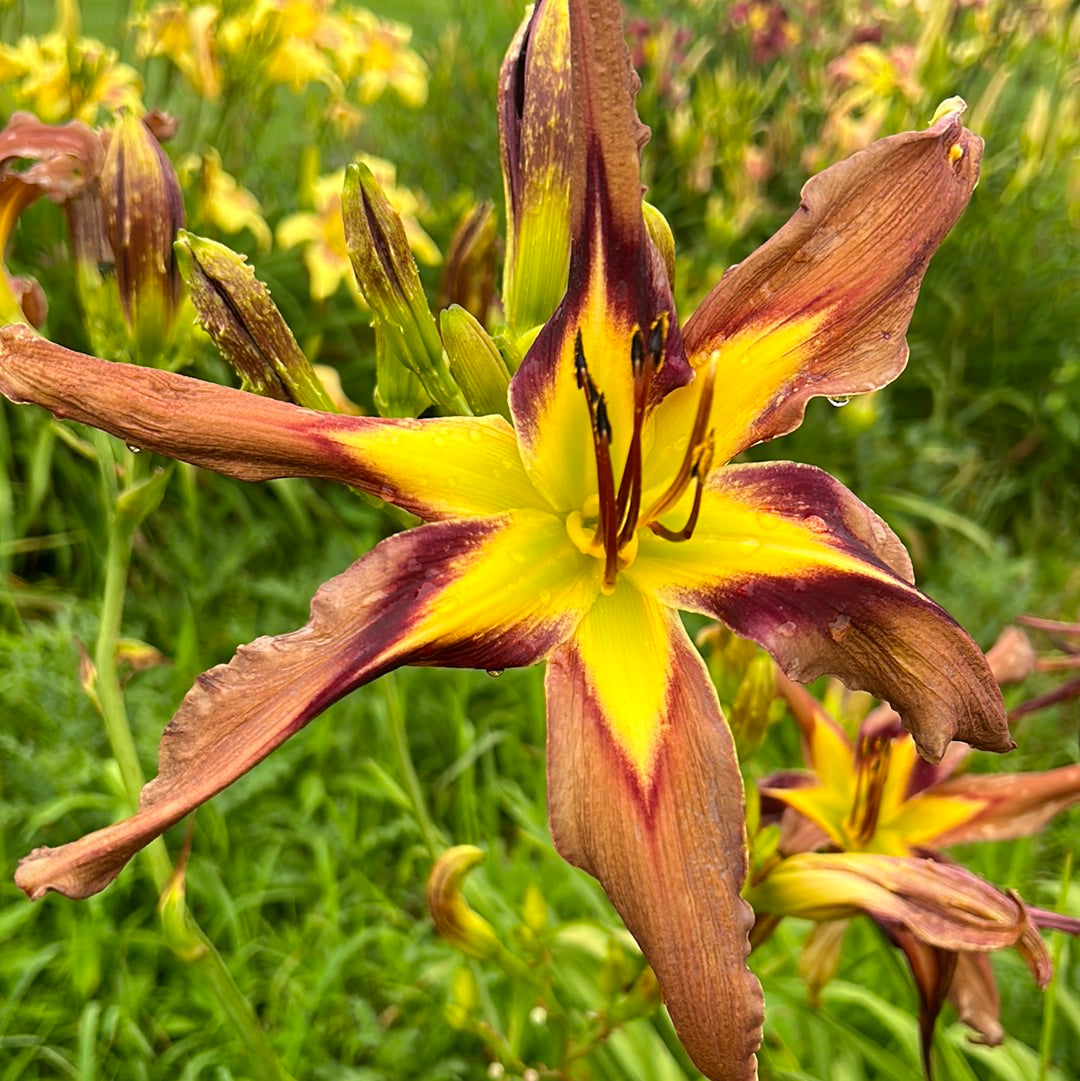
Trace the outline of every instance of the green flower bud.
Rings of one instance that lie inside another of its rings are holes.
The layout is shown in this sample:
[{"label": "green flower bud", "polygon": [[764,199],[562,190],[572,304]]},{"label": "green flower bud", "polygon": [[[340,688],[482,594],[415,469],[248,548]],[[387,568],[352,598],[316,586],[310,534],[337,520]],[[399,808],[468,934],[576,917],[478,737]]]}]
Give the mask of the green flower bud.
[{"label": "green flower bud", "polygon": [[[371,171],[361,163],[347,167],[342,199],[342,211],[347,246],[359,289],[374,314],[376,329],[382,336],[387,358],[397,359],[416,376],[431,401],[446,414],[471,415],[471,410],[450,372],[434,318],[431,314],[401,219],[387,199]],[[378,396],[387,401],[390,396],[384,391]]]},{"label": "green flower bud", "polygon": [[224,245],[181,230],[175,246],[177,264],[197,314],[197,318],[224,357],[240,375],[244,388],[261,395],[328,412],[338,411],[272,299],[266,285],[258,279],[245,258]]},{"label": "green flower bud", "polygon": [[475,317],[463,307],[455,305],[440,313],[440,328],[451,371],[473,412],[478,415],[500,414],[509,419],[508,391],[510,374],[495,344]]},{"label": "green flower bud", "polygon": [[495,298],[495,267],[497,243],[497,230],[493,204],[489,200],[472,207],[460,221],[448,250],[438,290],[437,310],[441,311],[454,305],[458,305],[474,316],[481,325],[486,323]]}]

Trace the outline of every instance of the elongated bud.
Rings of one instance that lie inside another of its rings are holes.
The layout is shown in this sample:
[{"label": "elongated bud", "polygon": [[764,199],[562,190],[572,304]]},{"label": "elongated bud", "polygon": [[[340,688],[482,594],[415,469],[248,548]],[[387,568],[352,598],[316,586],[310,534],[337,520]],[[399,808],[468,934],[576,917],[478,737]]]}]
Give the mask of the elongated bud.
[{"label": "elongated bud", "polygon": [[401,335],[393,333],[385,333],[383,325],[378,319],[374,325],[376,341],[376,383],[374,399],[377,410],[383,417],[417,417],[432,405],[432,401],[419,378],[407,364],[403,352]]},{"label": "elongated bud", "polygon": [[770,716],[770,709],[776,694],[776,683],[773,662],[770,656],[758,651],[747,667],[729,713],[729,721],[741,760],[757,751],[764,740]]},{"label": "elongated bud", "polygon": [[511,333],[515,338],[548,321],[566,288],[570,257],[571,179],[574,167],[574,111],[568,5],[567,0],[538,0],[510,46],[501,68],[499,82],[499,115],[500,145],[508,220],[503,280],[504,308]]},{"label": "elongated bud", "polygon": [[454,305],[459,305],[471,314],[482,324],[486,323],[495,298],[495,267],[497,240],[497,228],[493,205],[489,200],[471,207],[459,223],[447,253],[437,297],[437,310],[441,311]]},{"label": "elongated bud", "polygon": [[451,371],[473,412],[478,415],[500,414],[509,419],[508,389],[510,377],[509,372],[494,342],[474,316],[462,307],[456,305],[440,312],[440,328]]},{"label": "elongated bud", "polygon": [[147,122],[128,113],[121,117],[110,138],[101,177],[101,193],[106,235],[113,252],[118,289],[127,324],[139,352],[146,357],[158,351],[167,340],[181,296],[181,283],[172,246],[184,222],[183,201],[175,171]]},{"label": "elongated bud", "polygon": [[265,284],[259,280],[245,258],[224,245],[182,230],[175,244],[177,263],[200,322],[224,357],[240,375],[244,388],[262,395],[329,412],[338,411],[274,303]]},{"label": "elongated bud", "polygon": [[347,167],[341,204],[347,247],[358,286],[375,317],[376,328],[384,337],[388,357],[397,358],[418,378],[428,396],[443,413],[468,415],[472,412],[451,374],[434,319],[429,308],[400,217],[389,202],[369,168],[360,162]]},{"label": "elongated bud", "polygon": [[469,845],[460,845],[446,850],[437,860],[428,879],[427,896],[429,908],[437,931],[460,951],[471,957],[483,960],[499,951],[499,942],[490,924],[475,912],[464,899],[462,891],[465,876],[485,858],[481,849]]}]

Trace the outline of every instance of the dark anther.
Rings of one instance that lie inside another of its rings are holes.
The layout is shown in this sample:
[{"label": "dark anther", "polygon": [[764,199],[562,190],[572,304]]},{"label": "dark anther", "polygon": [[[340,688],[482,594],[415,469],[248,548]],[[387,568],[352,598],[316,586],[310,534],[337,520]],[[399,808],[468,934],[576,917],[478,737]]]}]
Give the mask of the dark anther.
[{"label": "dark anther", "polygon": [[649,341],[649,357],[655,371],[660,369],[663,359],[663,351],[666,323],[665,315],[660,315],[651,326]]},{"label": "dark anther", "polygon": [[612,431],[603,394],[600,394],[596,400],[595,409],[595,426],[597,438],[609,444],[612,439]]},{"label": "dark anther", "polygon": [[635,328],[631,342],[631,360],[633,376],[636,379],[640,377],[644,369],[644,346],[640,330]]},{"label": "dark anther", "polygon": [[584,389],[588,378],[588,370],[584,354],[581,331],[578,329],[575,339],[574,348],[574,354],[575,376],[577,385],[579,389]]}]

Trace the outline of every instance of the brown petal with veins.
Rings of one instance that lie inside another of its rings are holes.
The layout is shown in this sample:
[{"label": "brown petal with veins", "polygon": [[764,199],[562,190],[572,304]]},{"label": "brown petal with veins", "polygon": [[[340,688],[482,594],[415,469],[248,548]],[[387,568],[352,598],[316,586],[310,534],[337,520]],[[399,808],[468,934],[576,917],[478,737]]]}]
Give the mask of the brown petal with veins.
[{"label": "brown petal with veins", "polygon": [[961,776],[938,784],[934,789],[934,796],[961,798],[984,803],[984,809],[964,823],[937,838],[935,844],[948,845],[978,841],[1010,840],[1040,832],[1056,814],[1080,800],[1080,763],[1048,771]]},{"label": "brown petal with veins", "polygon": [[[39,847],[19,864],[15,883],[34,900],[53,889],[71,898],[85,898],[105,888],[140,849],[257,764],[319,714],[355,688],[404,663],[500,668],[532,664],[567,635],[564,613],[522,613],[517,626],[495,618],[484,622],[486,598],[480,596],[474,612],[443,612],[439,607],[441,593],[477,567],[497,604],[501,584],[491,579],[482,548],[509,520],[447,522],[423,526],[385,540],[343,574],[322,586],[312,602],[310,622],[298,630],[241,646],[233,660],[201,675],[162,735],[157,777],[144,787],[136,815],[55,849]],[[521,578],[517,564],[506,570]],[[473,620],[462,628],[455,619]]]},{"label": "brown petal with veins", "polygon": [[760,1042],[763,1005],[760,988],[746,965],[751,914],[739,894],[747,871],[742,788],[732,741],[700,658],[673,615],[671,624],[675,654],[668,694],[668,715],[649,793],[644,797],[633,772],[609,735],[576,646],[572,641],[551,655],[547,674],[549,811],[554,841],[563,857],[597,877],[655,971],[680,1039],[703,1074],[718,1081],[749,1081],[756,1076],[755,1052]]},{"label": "brown petal with veins", "polygon": [[900,134],[879,141],[809,180],[802,191],[800,208],[775,236],[741,263],[731,267],[686,324],[683,337],[692,365],[700,365],[731,336],[756,325],[773,327],[822,312],[829,313],[809,344],[804,364],[776,390],[733,452],[793,430],[801,421],[810,396],[847,396],[880,388],[896,377],[906,364],[908,352],[905,337],[924,272],[931,257],[966,206],[976,182],[984,142],[963,127],[958,112],[952,112],[926,130]]}]

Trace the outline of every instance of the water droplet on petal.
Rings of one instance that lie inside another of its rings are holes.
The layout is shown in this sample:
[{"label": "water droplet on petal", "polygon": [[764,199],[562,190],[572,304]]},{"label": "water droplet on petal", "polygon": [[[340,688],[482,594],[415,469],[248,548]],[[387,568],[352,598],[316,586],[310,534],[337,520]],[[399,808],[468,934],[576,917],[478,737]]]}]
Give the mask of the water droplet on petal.
[{"label": "water droplet on petal", "polygon": [[739,547],[743,553],[749,555],[754,553],[762,548],[762,543],[757,537],[747,537],[739,541]]},{"label": "water droplet on petal", "polygon": [[848,632],[851,621],[849,616],[839,613],[829,624],[828,630],[831,638],[838,643],[843,639]]},{"label": "water droplet on petal", "polygon": [[852,395],[845,395],[841,396],[829,396],[827,400],[832,406],[839,408],[847,405],[851,401]]},{"label": "water droplet on petal", "polygon": [[820,534],[828,532],[828,526],[824,519],[817,515],[808,515],[803,520],[803,525],[810,531],[814,533]]},{"label": "water droplet on petal", "polygon": [[142,448],[133,444],[127,444],[127,450],[133,454],[137,454],[141,452]]},{"label": "water droplet on petal", "polygon": [[793,637],[797,630],[796,624],[791,621],[786,621],[779,625],[777,629],[778,633],[785,637]]},{"label": "water droplet on petal", "polygon": [[497,678],[503,675],[505,669],[488,669],[486,673],[489,677]]}]

